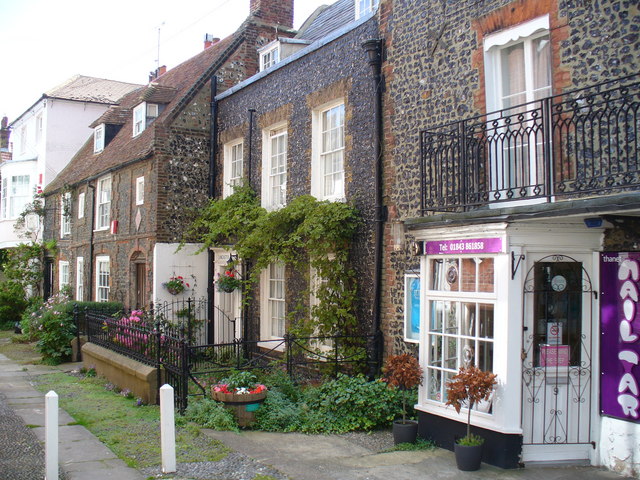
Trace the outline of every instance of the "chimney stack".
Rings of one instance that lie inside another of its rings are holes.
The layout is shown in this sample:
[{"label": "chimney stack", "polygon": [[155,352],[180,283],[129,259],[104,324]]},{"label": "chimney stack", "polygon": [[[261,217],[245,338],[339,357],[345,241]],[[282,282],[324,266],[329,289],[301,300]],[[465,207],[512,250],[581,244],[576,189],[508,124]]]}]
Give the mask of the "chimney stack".
[{"label": "chimney stack", "polygon": [[220,38],[216,37],[215,36],[214,38],[212,34],[205,34],[204,47],[205,50],[220,41]]},{"label": "chimney stack", "polygon": [[0,122],[0,151],[9,151],[9,144],[10,130],[8,127],[8,119],[5,115]]},{"label": "chimney stack", "polygon": [[149,83],[156,80],[157,78],[166,73],[167,69],[166,65],[162,65],[164,66],[161,66],[156,70],[149,73]]},{"label": "chimney stack", "polygon": [[254,15],[265,22],[275,24],[287,28],[293,28],[293,0],[250,0],[250,15]]}]

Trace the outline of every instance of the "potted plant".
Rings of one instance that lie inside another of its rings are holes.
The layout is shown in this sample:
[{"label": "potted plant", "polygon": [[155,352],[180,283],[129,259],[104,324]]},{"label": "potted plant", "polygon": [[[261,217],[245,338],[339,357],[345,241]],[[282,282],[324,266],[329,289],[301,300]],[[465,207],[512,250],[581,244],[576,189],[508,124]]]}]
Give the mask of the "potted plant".
[{"label": "potted plant", "polygon": [[446,405],[452,405],[459,414],[462,407],[467,407],[467,427],[466,436],[457,440],[454,445],[454,450],[458,469],[465,471],[472,471],[480,469],[484,439],[478,435],[472,434],[470,430],[471,422],[471,409],[481,401],[488,401],[495,385],[497,375],[487,371],[483,371],[474,366],[460,367],[460,371],[447,382],[447,400]]},{"label": "potted plant", "polygon": [[169,281],[163,283],[163,286],[173,295],[177,295],[183,292],[185,289],[190,287],[188,283],[184,279],[182,276],[177,276],[173,275],[175,276],[171,276]]},{"label": "potted plant", "polygon": [[267,388],[262,384],[258,383],[255,375],[248,371],[239,371],[233,373],[219,383],[212,385],[211,390],[212,398],[217,401],[221,402],[235,414],[239,426],[244,427],[250,426],[255,420],[255,413],[267,396]]},{"label": "potted plant", "polygon": [[385,376],[384,380],[391,385],[400,389],[402,398],[402,419],[393,421],[393,429],[394,443],[414,443],[417,437],[418,422],[411,420],[407,420],[407,396],[409,391],[415,387],[422,384],[422,379],[423,371],[415,357],[409,354],[401,354],[388,357],[384,371]]},{"label": "potted plant", "polygon": [[230,293],[237,289],[241,287],[241,281],[236,276],[236,272],[233,270],[226,270],[221,276],[219,273],[219,277],[217,281],[217,290],[223,292]]}]

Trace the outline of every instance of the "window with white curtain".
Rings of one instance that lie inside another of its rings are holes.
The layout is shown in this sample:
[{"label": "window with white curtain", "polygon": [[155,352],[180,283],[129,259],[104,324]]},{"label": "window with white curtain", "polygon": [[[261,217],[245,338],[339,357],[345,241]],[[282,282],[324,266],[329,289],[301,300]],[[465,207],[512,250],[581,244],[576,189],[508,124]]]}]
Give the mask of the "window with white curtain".
[{"label": "window with white curtain", "polygon": [[344,180],[345,176],[344,168],[345,154],[345,107],[344,102],[340,100],[314,112],[313,125],[312,179],[311,192],[315,197],[321,200],[343,200],[345,196]]},{"label": "window with white curtain", "polygon": [[26,205],[32,198],[32,194],[30,182],[30,175],[14,175],[2,178],[1,205],[0,212],[2,218],[16,218],[23,212]]},{"label": "window with white curtain", "polygon": [[96,301],[101,302],[105,302],[109,301],[110,283],[110,258],[107,256],[98,256],[96,259]]},{"label": "window with white curtain", "polygon": [[69,261],[59,261],[59,287],[60,291],[65,286],[69,285]]},{"label": "window with white curtain", "polygon": [[287,157],[287,125],[265,130],[263,136],[264,144],[263,160],[262,206],[270,210],[280,208],[286,204]]},{"label": "window with white curtain", "polygon": [[105,177],[98,181],[96,196],[97,196],[96,209],[96,230],[108,229],[110,225],[110,215],[111,193],[111,177]]},{"label": "window with white curtain", "polygon": [[278,263],[272,263],[265,270],[262,275],[261,284],[262,307],[261,310],[262,323],[261,330],[264,335],[273,338],[282,338],[285,333],[285,268],[284,264]]},{"label": "window with white curtain", "polygon": [[84,257],[77,257],[76,262],[76,301],[84,301]]},{"label": "window with white curtain", "polygon": [[223,194],[223,198],[225,198],[233,193],[233,188],[240,185],[243,177],[243,139],[237,139],[225,144],[224,147]]}]

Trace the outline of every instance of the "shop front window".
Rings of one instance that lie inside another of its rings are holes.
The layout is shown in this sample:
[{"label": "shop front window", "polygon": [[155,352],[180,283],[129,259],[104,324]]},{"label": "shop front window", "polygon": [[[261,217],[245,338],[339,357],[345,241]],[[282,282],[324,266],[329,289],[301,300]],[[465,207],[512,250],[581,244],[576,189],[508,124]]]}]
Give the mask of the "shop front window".
[{"label": "shop front window", "polygon": [[427,357],[427,395],[429,400],[446,403],[446,383],[462,366],[475,365],[483,370],[492,371],[494,351],[494,320],[495,290],[494,259],[490,257],[451,257],[429,259],[430,287],[427,293],[428,334]]}]

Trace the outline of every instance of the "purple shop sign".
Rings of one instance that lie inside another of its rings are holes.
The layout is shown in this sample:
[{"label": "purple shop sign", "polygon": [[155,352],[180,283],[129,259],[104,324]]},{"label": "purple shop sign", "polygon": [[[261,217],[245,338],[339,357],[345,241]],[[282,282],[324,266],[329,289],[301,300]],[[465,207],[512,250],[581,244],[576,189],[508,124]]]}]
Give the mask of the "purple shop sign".
[{"label": "purple shop sign", "polygon": [[480,238],[478,239],[469,239],[449,240],[429,241],[425,242],[425,252],[427,255],[450,254],[503,253],[503,245],[502,238]]},{"label": "purple shop sign", "polygon": [[640,267],[640,252],[612,252],[600,254],[601,316],[601,333],[600,358],[601,371],[600,394],[600,405],[602,414],[634,422],[640,423]]}]

